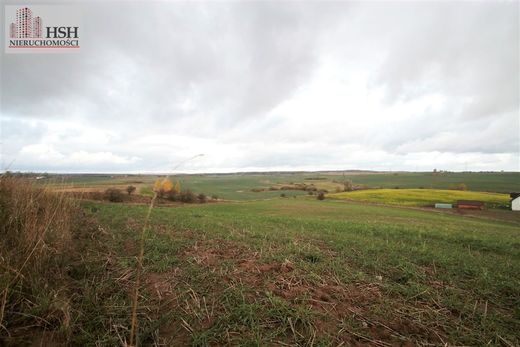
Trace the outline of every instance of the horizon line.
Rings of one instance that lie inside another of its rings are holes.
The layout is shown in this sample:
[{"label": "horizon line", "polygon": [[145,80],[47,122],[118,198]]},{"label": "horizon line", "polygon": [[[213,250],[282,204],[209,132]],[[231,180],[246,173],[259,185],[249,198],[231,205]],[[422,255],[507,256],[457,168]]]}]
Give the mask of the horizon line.
[{"label": "horizon line", "polygon": [[[15,171],[7,170],[0,170],[0,174],[4,174],[5,172],[28,174],[39,174],[62,175],[144,175],[191,175],[246,174],[258,174],[281,173],[346,173],[350,172],[383,173],[434,173],[433,170],[424,171],[394,170],[381,170],[359,169],[349,169],[345,170],[337,169],[331,170],[272,170],[260,171],[256,170],[246,171],[235,171],[213,172],[174,172],[170,171],[150,172],[77,172],[55,171],[29,171],[19,170]],[[439,170],[435,173],[520,173],[520,171],[498,170],[499,171],[489,170],[480,170],[476,171],[468,170]]]}]

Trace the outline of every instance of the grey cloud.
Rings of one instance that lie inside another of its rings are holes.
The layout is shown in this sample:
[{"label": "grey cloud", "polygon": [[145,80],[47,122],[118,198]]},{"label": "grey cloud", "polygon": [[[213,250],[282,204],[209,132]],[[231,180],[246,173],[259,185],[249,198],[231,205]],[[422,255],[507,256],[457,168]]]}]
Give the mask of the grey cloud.
[{"label": "grey cloud", "polygon": [[449,3],[445,2],[432,4],[419,3],[406,6],[398,6],[388,5],[390,11],[381,18],[385,26],[400,20],[403,24],[394,29],[386,59],[375,77],[374,83],[386,85],[390,100],[413,98],[423,93],[441,91],[453,97],[471,99],[471,106],[463,111],[463,116],[469,118],[487,116],[519,109],[519,18],[518,3]]}]

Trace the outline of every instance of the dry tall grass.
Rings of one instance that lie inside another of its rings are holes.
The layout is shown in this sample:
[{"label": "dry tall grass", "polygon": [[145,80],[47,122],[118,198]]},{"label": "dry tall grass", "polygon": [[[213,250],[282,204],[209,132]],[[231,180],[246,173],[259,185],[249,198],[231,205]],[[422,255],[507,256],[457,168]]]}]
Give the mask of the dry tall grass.
[{"label": "dry tall grass", "polygon": [[67,253],[71,245],[71,241],[74,213],[77,204],[63,194],[53,192],[49,189],[38,186],[29,180],[3,175],[0,179],[0,336],[26,334],[36,327],[52,330],[58,329],[66,333],[70,322],[69,304],[63,292],[63,282]]}]

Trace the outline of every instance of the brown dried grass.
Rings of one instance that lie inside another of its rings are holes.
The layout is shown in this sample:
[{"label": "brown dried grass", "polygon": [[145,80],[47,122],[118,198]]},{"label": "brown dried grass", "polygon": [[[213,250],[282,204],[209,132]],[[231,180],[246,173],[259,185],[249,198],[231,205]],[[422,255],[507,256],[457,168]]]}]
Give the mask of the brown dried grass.
[{"label": "brown dried grass", "polygon": [[0,179],[0,331],[8,335],[15,334],[17,330],[22,330],[30,327],[59,328],[68,327],[69,316],[67,300],[62,297],[60,285],[57,279],[63,276],[64,264],[71,241],[74,214],[73,212],[77,207],[76,203],[61,193],[57,193],[46,187],[37,186],[30,180],[4,175]]}]

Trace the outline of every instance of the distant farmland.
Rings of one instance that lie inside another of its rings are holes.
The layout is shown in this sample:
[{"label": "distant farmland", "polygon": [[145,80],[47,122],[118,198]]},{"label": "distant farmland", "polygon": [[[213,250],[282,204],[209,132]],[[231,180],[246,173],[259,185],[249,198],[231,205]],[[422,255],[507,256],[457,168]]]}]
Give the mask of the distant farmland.
[{"label": "distant farmland", "polygon": [[[331,193],[343,188],[342,181],[351,180],[354,185],[369,188],[415,188],[448,189],[456,184],[464,183],[469,191],[476,191],[508,193],[512,191],[520,191],[520,173],[516,172],[466,173],[387,173],[381,173],[351,172],[306,172],[284,173],[214,174],[171,176],[174,180],[179,179],[182,186],[196,192],[203,192],[208,195],[216,195],[220,198],[228,200],[254,200],[279,197],[282,192],[268,190],[272,186],[294,182],[305,182],[327,190]],[[151,189],[153,182],[157,179],[158,175],[52,175],[50,179],[60,183],[63,182],[78,188],[95,186],[106,187],[113,185],[123,186],[131,184],[140,188],[142,194],[151,195]],[[306,195],[304,191],[292,190],[284,193],[290,196]],[[253,188],[263,188],[267,190],[259,192],[252,192]]]}]

